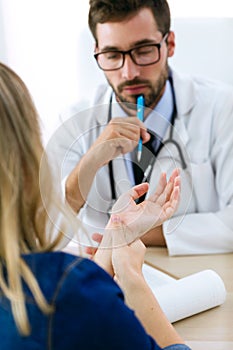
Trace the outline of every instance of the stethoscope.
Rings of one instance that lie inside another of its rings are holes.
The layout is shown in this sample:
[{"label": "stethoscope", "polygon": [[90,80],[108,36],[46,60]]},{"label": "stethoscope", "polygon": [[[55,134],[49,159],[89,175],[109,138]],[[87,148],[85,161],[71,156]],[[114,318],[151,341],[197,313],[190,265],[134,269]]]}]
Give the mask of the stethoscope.
[{"label": "stethoscope", "polygon": [[[173,139],[173,136],[175,119],[177,115],[177,111],[174,91],[172,78],[170,76],[169,78],[169,82],[170,80],[172,90],[173,108],[171,120],[171,125],[168,139],[162,142],[159,148],[159,152],[165,145],[169,144],[169,143],[174,145],[178,152],[182,169],[184,170],[187,168],[187,164],[183,153],[181,147],[177,141]],[[109,174],[110,183],[111,191],[112,203],[114,203],[117,198],[116,196],[116,192],[114,180],[113,165],[111,160],[108,164]],[[146,169],[144,172],[144,176],[142,180],[142,183],[146,181],[146,179],[149,183],[150,176],[152,172],[153,167],[156,160],[156,156],[154,155],[153,155],[150,160]],[[108,124],[112,118],[112,104],[113,92],[110,97],[109,107],[108,112]]]}]

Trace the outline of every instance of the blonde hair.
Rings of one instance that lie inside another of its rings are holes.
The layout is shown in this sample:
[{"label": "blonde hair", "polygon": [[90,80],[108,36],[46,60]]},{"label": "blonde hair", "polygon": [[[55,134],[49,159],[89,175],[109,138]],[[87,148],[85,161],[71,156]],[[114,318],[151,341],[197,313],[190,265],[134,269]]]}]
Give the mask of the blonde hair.
[{"label": "blonde hair", "polygon": [[[58,233],[52,243],[46,233],[46,226],[49,219],[48,209],[44,207],[39,187],[40,165],[42,155],[44,160],[43,165],[46,175],[46,183],[47,193],[52,195],[52,180],[43,150],[37,113],[34,104],[24,83],[10,68],[0,63],[0,182],[0,288],[11,303],[12,311],[16,324],[22,335],[30,335],[30,326],[27,315],[23,290],[22,281],[23,279],[34,296],[36,302],[41,310],[45,313],[52,313],[52,307],[46,301],[34,275],[20,255],[32,252],[52,251],[62,239],[62,232]],[[7,274],[7,280],[4,274],[4,268]]]}]

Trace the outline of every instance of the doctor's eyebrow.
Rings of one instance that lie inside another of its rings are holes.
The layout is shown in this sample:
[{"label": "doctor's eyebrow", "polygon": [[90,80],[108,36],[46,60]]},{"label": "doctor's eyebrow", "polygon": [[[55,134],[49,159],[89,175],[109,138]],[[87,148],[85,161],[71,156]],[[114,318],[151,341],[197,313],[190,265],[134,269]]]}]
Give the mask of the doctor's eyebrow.
[{"label": "doctor's eyebrow", "polygon": [[[137,48],[139,46],[149,44],[158,44],[158,41],[148,39],[144,39],[139,41],[138,41],[129,46],[129,49],[133,48]],[[100,53],[104,52],[113,51],[124,51],[123,49],[116,46],[112,46],[108,45],[110,46],[104,46],[102,49],[98,48]]]}]

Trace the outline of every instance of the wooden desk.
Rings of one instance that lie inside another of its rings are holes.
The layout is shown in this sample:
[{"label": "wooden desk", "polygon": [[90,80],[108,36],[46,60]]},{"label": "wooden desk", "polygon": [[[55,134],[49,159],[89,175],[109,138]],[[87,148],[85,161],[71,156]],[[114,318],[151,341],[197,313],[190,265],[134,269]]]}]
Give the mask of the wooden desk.
[{"label": "wooden desk", "polygon": [[179,333],[190,347],[194,350],[233,350],[233,254],[206,255],[204,256],[189,256],[169,257],[165,248],[147,248],[145,260],[147,263],[176,278],[181,278],[205,269],[212,269],[216,271],[224,281],[227,291],[227,298],[224,304],[215,308],[174,323],[174,326]]}]

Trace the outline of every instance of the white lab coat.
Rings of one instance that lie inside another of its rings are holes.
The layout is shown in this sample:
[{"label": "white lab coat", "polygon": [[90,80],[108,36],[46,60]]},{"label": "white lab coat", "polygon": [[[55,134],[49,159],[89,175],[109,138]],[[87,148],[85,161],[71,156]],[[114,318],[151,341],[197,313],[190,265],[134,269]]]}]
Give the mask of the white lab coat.
[{"label": "white lab coat", "polygon": [[[182,147],[188,168],[181,172],[182,185],[180,205],[176,214],[169,221],[164,223],[163,228],[168,250],[170,255],[224,253],[233,251],[233,89],[218,82],[208,81],[195,77],[181,76],[173,71],[173,80],[177,109],[177,115],[174,126],[174,138]],[[61,173],[63,179],[68,175],[99,134],[107,122],[108,114],[108,106],[111,90],[108,86],[102,86],[98,91],[97,97],[93,103],[93,108],[82,110],[77,105],[69,111],[68,115],[73,117],[66,120],[54,136],[51,143],[56,149],[56,157],[59,153]],[[108,211],[111,205],[111,194],[108,167],[106,166],[98,171],[86,203],[79,214],[90,233],[97,232],[102,232],[108,219]],[[174,167],[180,166],[179,157],[175,148],[170,144],[160,151],[152,172],[150,183],[150,192],[155,189],[161,171],[165,170],[169,176]],[[123,157],[119,157],[113,161],[115,185],[118,196],[131,187],[125,163]],[[165,138],[169,136],[169,129]]]}]

